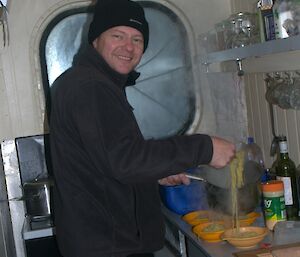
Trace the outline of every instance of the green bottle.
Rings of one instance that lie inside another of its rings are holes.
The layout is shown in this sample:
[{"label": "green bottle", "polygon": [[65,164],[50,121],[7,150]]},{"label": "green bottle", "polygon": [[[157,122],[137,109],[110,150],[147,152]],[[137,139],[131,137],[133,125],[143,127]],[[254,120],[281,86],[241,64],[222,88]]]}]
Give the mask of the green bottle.
[{"label": "green bottle", "polygon": [[276,169],[276,179],[283,181],[284,187],[284,193],[287,216],[287,220],[298,220],[299,214],[299,206],[297,189],[296,168],[294,162],[289,158],[288,151],[287,140],[285,136],[280,136],[279,139],[280,157],[277,164]]}]

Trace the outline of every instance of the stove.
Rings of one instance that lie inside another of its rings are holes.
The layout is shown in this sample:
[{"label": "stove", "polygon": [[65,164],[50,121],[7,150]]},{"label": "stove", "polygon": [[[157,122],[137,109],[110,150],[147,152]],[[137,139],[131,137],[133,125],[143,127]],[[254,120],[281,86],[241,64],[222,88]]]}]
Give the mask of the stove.
[{"label": "stove", "polygon": [[44,229],[52,227],[54,227],[54,223],[53,222],[52,217],[41,217],[37,218],[35,217],[33,218],[29,218],[29,221],[31,230],[37,230]]},{"label": "stove", "polygon": [[26,217],[24,221],[23,229],[22,230],[23,238],[24,240],[28,240],[46,237],[50,237],[55,235],[55,227],[53,226],[53,222],[51,218],[36,220],[32,221],[30,217]]}]

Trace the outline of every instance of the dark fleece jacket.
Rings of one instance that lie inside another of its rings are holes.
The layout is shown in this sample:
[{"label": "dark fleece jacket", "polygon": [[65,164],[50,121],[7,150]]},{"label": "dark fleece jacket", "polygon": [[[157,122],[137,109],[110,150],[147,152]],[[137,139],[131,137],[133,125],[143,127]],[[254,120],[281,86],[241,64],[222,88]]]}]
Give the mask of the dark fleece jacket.
[{"label": "dark fleece jacket", "polygon": [[60,250],[64,257],[98,257],[121,256],[132,253],[151,252],[159,249],[163,246],[164,226],[160,205],[157,180],[164,177],[184,171],[188,168],[207,163],[212,159],[212,146],[211,137],[204,135],[176,136],[160,140],[145,140],[139,129],[131,108],[125,96],[125,84],[131,79],[133,83],[136,77],[136,72],[132,72],[129,77],[120,74],[111,69],[93,48],[89,47],[76,64],[57,79],[52,87],[52,104],[50,126],[50,138],[53,169],[56,186],[54,192],[54,209],[57,238]]}]

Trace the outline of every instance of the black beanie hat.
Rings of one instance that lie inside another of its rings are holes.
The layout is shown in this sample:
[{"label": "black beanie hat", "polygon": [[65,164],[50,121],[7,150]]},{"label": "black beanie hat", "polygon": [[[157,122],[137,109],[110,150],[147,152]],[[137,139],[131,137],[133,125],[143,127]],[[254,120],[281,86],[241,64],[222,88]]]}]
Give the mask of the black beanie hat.
[{"label": "black beanie hat", "polygon": [[149,29],[147,20],[145,18],[145,14],[143,9],[141,5],[135,2],[128,0],[98,0],[94,10],[94,14],[93,19],[90,25],[88,35],[88,40],[90,44],[102,33],[107,30],[113,27],[118,26],[128,26],[136,29],[142,33],[144,40],[144,52],[148,46],[149,36]]}]

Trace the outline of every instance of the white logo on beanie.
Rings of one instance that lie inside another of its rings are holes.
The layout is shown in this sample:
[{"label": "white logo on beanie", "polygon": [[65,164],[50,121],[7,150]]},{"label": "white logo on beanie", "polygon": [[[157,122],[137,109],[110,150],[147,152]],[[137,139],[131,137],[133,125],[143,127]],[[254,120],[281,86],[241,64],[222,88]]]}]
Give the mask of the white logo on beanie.
[{"label": "white logo on beanie", "polygon": [[131,19],[128,21],[132,22],[139,23],[137,24],[144,25],[142,23],[134,19]]}]

